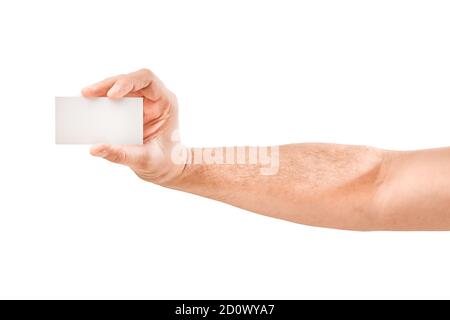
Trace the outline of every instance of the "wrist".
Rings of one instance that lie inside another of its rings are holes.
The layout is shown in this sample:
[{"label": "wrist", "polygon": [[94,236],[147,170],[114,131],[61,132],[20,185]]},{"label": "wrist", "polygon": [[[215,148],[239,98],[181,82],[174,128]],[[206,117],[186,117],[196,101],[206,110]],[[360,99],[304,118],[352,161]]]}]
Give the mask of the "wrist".
[{"label": "wrist", "polygon": [[171,167],[165,175],[156,183],[160,185],[168,188],[177,189],[181,189],[186,183],[188,179],[189,172],[191,168],[192,156],[192,149],[184,146],[180,146],[178,151],[176,155],[172,154],[170,161]]}]

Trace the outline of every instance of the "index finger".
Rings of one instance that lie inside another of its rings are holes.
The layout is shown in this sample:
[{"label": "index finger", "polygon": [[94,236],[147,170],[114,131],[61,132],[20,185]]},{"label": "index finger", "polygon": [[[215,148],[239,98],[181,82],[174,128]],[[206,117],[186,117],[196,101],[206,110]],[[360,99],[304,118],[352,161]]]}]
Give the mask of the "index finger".
[{"label": "index finger", "polygon": [[106,96],[106,95],[108,91],[114,84],[118,78],[120,76],[114,76],[101,81],[90,85],[84,88],[83,88],[81,92],[83,96],[90,97],[97,97]]},{"label": "index finger", "polygon": [[148,69],[142,69],[131,73],[110,78],[83,89],[82,93],[86,96],[107,96],[113,98],[121,98],[125,96],[143,96],[152,101],[156,101],[165,94],[166,89],[160,80]]}]

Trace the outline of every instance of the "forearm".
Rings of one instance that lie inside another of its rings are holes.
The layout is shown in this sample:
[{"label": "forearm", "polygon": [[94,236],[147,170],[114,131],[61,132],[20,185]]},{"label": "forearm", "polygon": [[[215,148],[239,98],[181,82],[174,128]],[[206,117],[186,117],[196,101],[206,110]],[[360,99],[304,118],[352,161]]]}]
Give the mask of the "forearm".
[{"label": "forearm", "polygon": [[261,168],[268,165],[250,164],[248,153],[245,164],[188,164],[179,180],[170,187],[225,202],[247,210],[274,217],[309,225],[350,229],[370,229],[379,227],[381,223],[374,214],[372,205],[378,182],[377,181],[383,161],[384,151],[365,147],[322,144],[298,144],[281,146],[279,150],[279,168],[275,175],[262,175]]},{"label": "forearm", "polygon": [[298,144],[279,147],[279,171],[273,175],[261,175],[261,164],[188,164],[180,178],[170,187],[221,201],[253,212],[308,225],[357,230],[407,230],[450,229],[449,199],[450,153],[449,149],[443,149],[430,152],[392,152],[366,147],[323,144]]}]

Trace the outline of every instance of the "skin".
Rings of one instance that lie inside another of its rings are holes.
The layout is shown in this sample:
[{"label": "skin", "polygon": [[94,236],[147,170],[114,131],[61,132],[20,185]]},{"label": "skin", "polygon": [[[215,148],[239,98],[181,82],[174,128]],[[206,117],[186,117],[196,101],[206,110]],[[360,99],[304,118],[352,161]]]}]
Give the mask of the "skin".
[{"label": "skin", "polygon": [[[257,213],[298,223],[314,226],[363,231],[374,230],[450,230],[450,148],[404,152],[382,150],[370,147],[329,144],[295,144],[279,146],[279,171],[273,175],[261,175],[262,164],[195,164],[192,160],[197,150],[185,147],[173,140],[173,133],[178,131],[178,105],[176,97],[150,70],[144,69],[132,73],[111,77],[83,89],[82,94],[87,97],[100,97],[105,96],[115,99],[125,97],[144,97],[144,145],[96,145],[91,148],[91,154],[130,167],[141,179],[166,187],[199,195],[224,202]],[[172,161],[171,152],[177,146],[182,149],[178,162]],[[216,149],[201,149],[205,153],[214,153]]]}]

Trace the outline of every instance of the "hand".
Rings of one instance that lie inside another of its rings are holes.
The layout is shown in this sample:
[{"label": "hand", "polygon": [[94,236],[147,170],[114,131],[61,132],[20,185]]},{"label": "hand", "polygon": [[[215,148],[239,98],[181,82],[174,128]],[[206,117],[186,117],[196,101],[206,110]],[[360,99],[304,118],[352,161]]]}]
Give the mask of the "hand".
[{"label": "hand", "polygon": [[[128,166],[142,179],[159,184],[169,184],[175,180],[181,175],[187,159],[187,151],[175,138],[178,134],[178,108],[176,96],[170,91],[163,84],[150,70],[144,69],[127,74],[111,77],[83,89],[82,94],[87,97],[99,97],[106,96],[113,99],[125,97],[144,97],[143,129],[144,145],[97,145],[92,147],[90,151],[92,155],[104,158],[112,162]],[[175,155],[173,150],[178,151]]]}]

